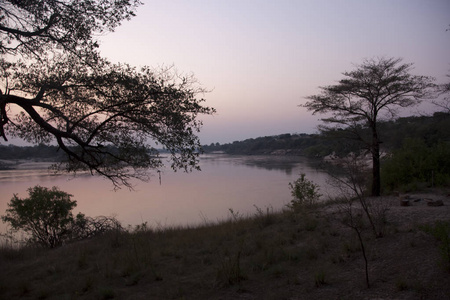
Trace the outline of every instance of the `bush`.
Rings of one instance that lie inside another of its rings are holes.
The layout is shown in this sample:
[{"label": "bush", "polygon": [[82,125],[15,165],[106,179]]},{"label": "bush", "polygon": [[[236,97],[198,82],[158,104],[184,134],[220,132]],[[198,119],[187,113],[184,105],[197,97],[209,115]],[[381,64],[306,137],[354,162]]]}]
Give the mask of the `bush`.
[{"label": "bush", "polygon": [[305,174],[302,173],[298,179],[292,183],[289,183],[289,188],[291,189],[291,193],[294,199],[290,203],[286,205],[294,211],[302,209],[304,207],[310,207],[315,205],[318,201],[322,195],[319,192],[319,186],[311,181],[305,178]]},{"label": "bush", "polygon": [[1,217],[2,221],[10,224],[12,231],[16,232],[21,230],[30,236],[27,242],[40,244],[45,247],[53,248],[61,245],[67,241],[87,238],[92,236],[112,229],[121,228],[120,223],[113,218],[103,217],[89,218],[79,212],[74,219],[72,212],[73,208],[76,207],[76,201],[71,200],[72,195],[62,191],[55,187],[51,189],[39,186],[28,189],[29,197],[24,199],[19,198],[16,193],[8,204],[8,208],[5,215]]},{"label": "bush", "polygon": [[428,186],[447,186],[450,182],[450,145],[444,142],[438,143],[430,147],[426,145],[424,141],[419,139],[405,139],[402,148],[394,151],[392,155],[386,159],[382,166],[382,181],[384,187],[388,192],[399,188],[407,190],[419,187],[424,184]]},{"label": "bush", "polygon": [[83,214],[79,213],[73,221],[71,231],[70,240],[77,240],[86,239],[103,233],[109,231],[120,231],[123,229],[119,221],[113,217],[100,216],[94,217],[87,217]]},{"label": "bush", "polygon": [[8,222],[14,231],[22,230],[31,235],[31,240],[51,248],[61,245],[66,236],[68,236],[73,220],[72,210],[76,205],[76,201],[71,200],[72,195],[64,192],[55,187],[50,190],[44,187],[37,186],[28,189],[29,198],[21,199],[15,194],[11,200],[6,211],[6,215],[2,216],[3,222]]}]

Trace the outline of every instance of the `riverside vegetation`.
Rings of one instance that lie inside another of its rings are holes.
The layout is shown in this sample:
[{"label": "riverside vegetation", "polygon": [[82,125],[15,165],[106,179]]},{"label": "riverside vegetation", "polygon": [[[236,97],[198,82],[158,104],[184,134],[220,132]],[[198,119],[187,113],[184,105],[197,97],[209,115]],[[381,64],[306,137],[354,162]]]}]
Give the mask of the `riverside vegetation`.
[{"label": "riverside vegetation", "polygon": [[[349,148],[339,150],[332,166],[340,170],[333,183],[340,189],[339,198],[318,200],[320,195],[319,187],[300,174],[300,178],[289,185],[293,199],[283,211],[275,211],[269,207],[256,207],[253,215],[244,215],[230,207],[229,219],[219,223],[205,219],[200,226],[168,227],[154,226],[144,223],[135,227],[122,228],[113,222],[114,226],[86,238],[64,239],[65,246],[49,249],[31,244],[18,248],[10,240],[0,246],[0,299],[450,299],[450,177],[449,127],[436,125],[436,118],[441,118],[441,124],[449,121],[448,114],[436,114],[432,119],[428,117],[411,118],[394,122],[400,133],[412,131],[410,125],[419,120],[424,126],[416,127],[414,140],[405,134],[403,143],[393,146],[383,162],[383,184],[385,196],[373,198],[366,196],[367,185],[364,156],[348,155]],[[299,142],[295,137],[287,136],[271,138],[278,143],[288,145],[287,140]],[[90,223],[99,219],[83,218]],[[311,141],[310,137],[303,136],[303,141]],[[280,150],[279,145],[272,144],[275,150]]]},{"label": "riverside vegetation", "polygon": [[[362,239],[361,244],[346,217],[348,203],[343,199],[318,203],[298,204],[277,213],[271,209],[255,207],[254,215],[244,216],[231,209],[228,221],[217,223],[205,219],[203,224],[195,227],[154,227],[144,223],[133,228],[111,230],[102,235],[53,249],[31,246],[18,249],[5,243],[0,250],[0,299],[7,299],[374,299],[450,299],[449,219],[450,205],[448,190],[440,189],[410,195],[412,206],[400,206],[397,196],[365,199],[371,208],[376,222],[383,226],[383,237],[375,238],[366,219],[360,218],[357,227]],[[362,246],[369,265],[370,289],[366,285],[364,260]],[[444,205],[437,207],[426,205],[430,200],[442,200]]]}]

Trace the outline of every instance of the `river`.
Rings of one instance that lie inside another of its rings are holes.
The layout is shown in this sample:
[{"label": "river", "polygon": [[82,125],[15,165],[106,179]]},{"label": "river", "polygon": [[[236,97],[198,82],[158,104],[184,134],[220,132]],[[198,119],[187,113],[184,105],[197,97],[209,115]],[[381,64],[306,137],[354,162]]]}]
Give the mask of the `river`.
[{"label": "river", "polygon": [[[163,227],[175,225],[195,225],[205,222],[213,222],[230,218],[230,209],[242,216],[255,214],[260,209],[280,210],[292,199],[288,184],[298,178],[300,173],[306,173],[306,178],[320,185],[322,194],[327,195],[326,180],[328,175],[316,168],[304,157],[280,156],[231,156],[219,154],[216,155],[203,155],[200,160],[201,171],[196,171],[189,173],[167,170],[162,172],[161,183],[158,176],[153,176],[150,182],[135,182],[135,190],[131,191],[125,188],[114,191],[111,182],[98,176],[82,175],[75,177],[68,175],[54,175],[48,171],[48,163],[21,163],[17,169],[0,171],[0,214],[3,215],[11,198],[16,194],[21,198],[28,198],[27,189],[36,185],[47,187],[57,186],[61,190],[71,194],[77,203],[74,213],[81,212],[88,216],[114,216],[124,225],[134,226],[146,222],[153,227]],[[6,231],[6,224],[0,223],[0,232]]]}]

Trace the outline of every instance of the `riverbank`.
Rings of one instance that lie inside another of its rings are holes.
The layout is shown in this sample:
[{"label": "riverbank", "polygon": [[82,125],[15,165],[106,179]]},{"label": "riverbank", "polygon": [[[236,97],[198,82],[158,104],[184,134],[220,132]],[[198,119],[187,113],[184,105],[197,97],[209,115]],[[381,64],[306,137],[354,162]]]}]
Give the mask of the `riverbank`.
[{"label": "riverbank", "polygon": [[[385,219],[382,238],[375,238],[367,225],[361,226],[364,245],[368,260],[370,288],[366,285],[363,253],[355,231],[344,224],[343,203],[328,204],[311,210],[274,212],[256,209],[253,216],[244,217],[233,211],[228,220],[219,224],[207,222],[198,227],[154,228],[139,225],[130,232],[113,232],[105,236],[68,245],[55,250],[35,249],[13,250],[7,247],[0,250],[0,298],[5,299],[234,299],[450,299],[450,269],[440,252],[440,242],[425,230],[434,226],[437,221],[450,221],[450,199],[446,190],[409,194],[409,206],[402,206],[399,197],[386,197],[373,203]],[[428,202],[442,200],[442,206],[430,206]]]}]

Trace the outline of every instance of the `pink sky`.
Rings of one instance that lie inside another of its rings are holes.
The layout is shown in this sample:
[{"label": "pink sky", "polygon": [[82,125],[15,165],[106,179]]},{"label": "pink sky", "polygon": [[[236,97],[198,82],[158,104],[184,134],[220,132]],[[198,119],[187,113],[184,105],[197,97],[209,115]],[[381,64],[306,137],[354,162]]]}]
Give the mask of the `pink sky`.
[{"label": "pink sky", "polygon": [[136,17],[125,23],[114,32],[100,38],[102,54],[115,62],[127,62],[136,66],[147,65],[151,66],[174,65],[180,72],[193,73],[203,87],[212,91],[204,95],[207,105],[216,108],[218,112],[214,117],[203,117],[204,126],[200,135],[203,145],[215,142],[223,143],[261,136],[288,133],[314,133],[320,116],[314,116],[298,105],[305,102],[304,97],[319,92],[318,86],[333,84],[342,77],[341,73],[352,69],[354,63],[359,64],[363,59],[377,56],[402,57],[406,63],[414,63],[416,74],[434,76],[441,82],[449,79],[444,76],[450,73],[450,31],[446,31],[450,26],[450,1],[446,0],[307,0],[258,1],[254,0],[170,0],[143,1],[144,5],[138,8]]}]

